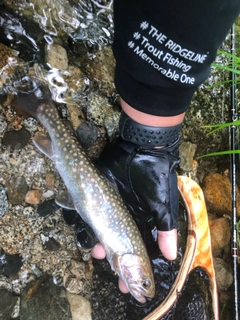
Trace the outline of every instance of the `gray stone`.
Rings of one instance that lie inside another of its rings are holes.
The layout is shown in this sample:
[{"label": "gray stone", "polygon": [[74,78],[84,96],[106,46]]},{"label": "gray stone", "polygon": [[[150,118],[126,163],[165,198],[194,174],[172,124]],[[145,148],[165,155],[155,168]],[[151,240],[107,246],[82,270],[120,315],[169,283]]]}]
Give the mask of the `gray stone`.
[{"label": "gray stone", "polygon": [[231,268],[223,259],[219,258],[214,258],[214,267],[216,274],[216,279],[219,292],[220,291],[224,291],[228,289],[233,282],[233,272]]},{"label": "gray stone", "polygon": [[62,292],[63,289],[53,284],[52,280],[45,276],[44,276],[34,282],[33,282],[23,289],[21,296],[20,313],[20,319],[27,320],[68,320],[72,319],[70,309],[69,303]]},{"label": "gray stone", "polygon": [[18,297],[13,295],[12,293],[7,290],[3,288],[0,288],[0,298],[1,296],[0,303],[0,319],[2,319],[6,320],[11,319],[11,316],[14,311],[14,308],[17,302],[18,298]]},{"label": "gray stone", "polygon": [[6,212],[7,212],[8,208],[8,201],[6,193],[6,188],[4,188],[4,187],[0,185],[0,217],[3,217]]},{"label": "gray stone", "polygon": [[55,68],[61,70],[66,70],[68,67],[68,59],[66,51],[63,47],[57,44],[47,44],[45,47],[45,61],[53,68]]},{"label": "gray stone", "polygon": [[71,294],[69,291],[68,293],[67,291],[66,296],[70,305],[71,312],[72,316],[72,320],[90,320],[92,319],[91,314],[91,307],[89,301],[87,300],[83,297],[79,295]]},{"label": "gray stone", "polygon": [[190,142],[182,142],[180,145],[179,150],[181,162],[180,163],[180,167],[183,171],[188,172],[190,172],[192,169],[192,163],[196,150],[197,146],[194,144]]},{"label": "gray stone", "polygon": [[11,203],[12,204],[14,205],[21,204],[23,200],[24,201],[28,188],[27,184],[24,178],[25,177],[21,177],[15,176],[6,182],[7,192],[8,198]]}]

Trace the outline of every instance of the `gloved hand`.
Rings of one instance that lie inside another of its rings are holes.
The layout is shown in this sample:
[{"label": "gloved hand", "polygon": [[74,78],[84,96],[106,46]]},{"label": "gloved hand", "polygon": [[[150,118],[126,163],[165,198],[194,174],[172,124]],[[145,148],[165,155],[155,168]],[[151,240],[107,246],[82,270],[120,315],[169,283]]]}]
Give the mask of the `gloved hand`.
[{"label": "gloved hand", "polygon": [[[164,143],[169,144],[169,139],[176,140],[172,143],[163,148],[146,147],[144,143],[140,139],[140,146],[135,142],[139,140],[136,134],[129,132],[132,130],[136,132],[139,128],[134,128],[126,129],[125,119],[123,125],[121,118],[120,125],[120,134],[124,137],[129,134],[129,140],[133,140],[134,143],[124,140],[120,137],[116,139],[110,144],[106,148],[100,156],[98,160],[98,167],[107,177],[111,181],[116,183],[120,193],[138,226],[144,239],[144,234],[146,223],[153,216],[157,229],[161,231],[177,230],[178,198],[177,180],[175,168],[180,161],[178,149],[179,143],[178,134],[180,130],[180,125],[177,129],[177,133],[173,137],[167,138]],[[159,233],[165,236],[165,232]],[[174,234],[175,239],[177,234]],[[123,128],[121,131],[121,124]]]},{"label": "gloved hand", "polygon": [[141,230],[143,228],[142,223],[146,220],[153,216],[158,230],[167,231],[177,228],[178,198],[177,179],[176,174],[174,169],[179,162],[178,153],[178,141],[171,146],[165,148],[155,149],[149,149],[135,145],[120,138],[118,138],[110,144],[109,144],[100,156],[98,160],[98,165],[101,171],[107,176],[110,181],[116,182],[121,195]]}]

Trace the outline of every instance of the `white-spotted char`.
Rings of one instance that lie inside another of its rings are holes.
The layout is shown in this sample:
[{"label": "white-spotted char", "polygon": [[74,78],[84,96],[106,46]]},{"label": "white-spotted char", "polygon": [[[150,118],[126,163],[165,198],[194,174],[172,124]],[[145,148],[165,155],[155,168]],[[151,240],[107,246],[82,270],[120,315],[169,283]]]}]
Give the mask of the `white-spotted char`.
[{"label": "white-spotted char", "polygon": [[155,291],[155,285],[151,266],[145,246],[140,233],[132,217],[119,194],[100,173],[89,159],[76,139],[70,134],[68,130],[62,122],[59,116],[56,108],[51,100],[47,87],[35,85],[34,90],[30,93],[19,92],[14,99],[13,104],[16,108],[22,109],[38,119],[48,131],[49,136],[36,136],[33,141],[37,148],[46,155],[53,161],[67,188],[71,197],[60,195],[58,202],[69,208],[74,207],[76,211],[80,214],[82,218],[93,230],[96,236],[103,245],[106,251],[107,257],[112,269],[123,280],[130,292],[139,302],[144,303],[147,297],[153,298]]}]

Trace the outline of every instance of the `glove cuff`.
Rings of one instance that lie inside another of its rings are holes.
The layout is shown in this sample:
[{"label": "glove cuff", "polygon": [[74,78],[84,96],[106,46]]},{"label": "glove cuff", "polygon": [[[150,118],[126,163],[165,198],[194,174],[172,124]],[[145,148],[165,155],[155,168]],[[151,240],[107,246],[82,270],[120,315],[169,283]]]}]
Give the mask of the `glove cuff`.
[{"label": "glove cuff", "polygon": [[120,119],[119,124],[120,135],[123,140],[142,146],[148,148],[153,148],[159,146],[167,147],[171,145],[179,139],[179,135],[182,127],[182,123],[175,126],[167,127],[157,127],[144,125],[136,122],[127,115],[126,113],[122,111]]}]

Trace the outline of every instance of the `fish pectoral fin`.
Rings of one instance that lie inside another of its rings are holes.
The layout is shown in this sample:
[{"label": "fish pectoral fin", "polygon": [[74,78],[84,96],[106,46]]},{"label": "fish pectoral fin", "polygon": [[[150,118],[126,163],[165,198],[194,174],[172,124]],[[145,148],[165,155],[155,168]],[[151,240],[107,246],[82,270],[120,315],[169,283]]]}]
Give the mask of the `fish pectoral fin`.
[{"label": "fish pectoral fin", "polygon": [[71,196],[68,191],[63,191],[57,195],[55,201],[59,206],[69,210],[76,210],[74,204],[73,200]]},{"label": "fish pectoral fin", "polygon": [[112,261],[112,270],[113,270],[115,275],[118,275],[119,273],[119,258],[121,258],[117,255],[115,255]]},{"label": "fish pectoral fin", "polygon": [[33,140],[34,145],[44,154],[51,159],[52,159],[54,154],[53,155],[52,143],[50,137],[47,135],[38,135],[34,137]]}]

